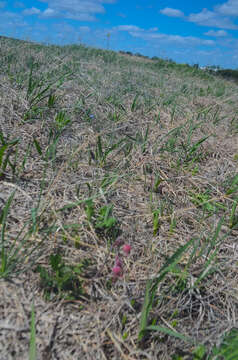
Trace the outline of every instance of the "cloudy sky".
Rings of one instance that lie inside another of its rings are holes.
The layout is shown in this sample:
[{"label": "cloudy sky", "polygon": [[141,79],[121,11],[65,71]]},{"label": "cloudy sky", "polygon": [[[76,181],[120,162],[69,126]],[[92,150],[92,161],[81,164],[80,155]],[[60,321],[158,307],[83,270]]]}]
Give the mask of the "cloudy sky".
[{"label": "cloudy sky", "polygon": [[26,0],[0,0],[0,35],[26,39],[48,43],[66,44],[71,43],[82,43],[93,46],[141,53],[145,55],[170,58],[178,62],[184,62],[192,64],[197,63],[201,65],[219,65],[226,68],[238,68],[238,0],[201,0],[197,1],[187,0],[38,0],[34,1]]}]

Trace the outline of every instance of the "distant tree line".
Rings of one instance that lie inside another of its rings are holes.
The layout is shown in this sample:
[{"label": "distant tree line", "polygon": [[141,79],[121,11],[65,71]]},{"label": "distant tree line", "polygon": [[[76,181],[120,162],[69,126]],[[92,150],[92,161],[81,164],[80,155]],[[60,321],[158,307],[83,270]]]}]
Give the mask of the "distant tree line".
[{"label": "distant tree line", "polygon": [[202,68],[207,71],[208,71],[213,74],[217,76],[220,76],[229,80],[232,80],[238,82],[238,69],[223,69],[219,66],[213,65],[214,66],[209,66]]},{"label": "distant tree line", "polygon": [[226,69],[221,69],[216,72],[216,75],[219,75],[227,79],[236,81],[237,83],[238,81],[238,70]]},{"label": "distant tree line", "polygon": [[143,55],[138,52],[137,53],[133,53],[129,51],[124,51],[120,50],[119,53],[124,55],[135,56],[145,58],[147,58],[148,60],[149,56]]}]

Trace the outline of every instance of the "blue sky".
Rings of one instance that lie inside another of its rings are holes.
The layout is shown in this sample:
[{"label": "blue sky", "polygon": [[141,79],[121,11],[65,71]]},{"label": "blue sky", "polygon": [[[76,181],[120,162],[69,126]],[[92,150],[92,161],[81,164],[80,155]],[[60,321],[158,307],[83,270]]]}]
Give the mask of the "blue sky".
[{"label": "blue sky", "polygon": [[181,63],[185,63],[205,65],[219,65],[226,68],[238,68],[238,0],[202,0],[198,1],[186,0],[56,0],[38,0],[34,1],[26,0],[0,0],[0,35],[32,40],[41,42],[62,44],[75,43],[81,43],[104,48],[108,46],[113,50],[119,50],[130,51],[134,53],[138,52],[145,55],[169,58]]}]

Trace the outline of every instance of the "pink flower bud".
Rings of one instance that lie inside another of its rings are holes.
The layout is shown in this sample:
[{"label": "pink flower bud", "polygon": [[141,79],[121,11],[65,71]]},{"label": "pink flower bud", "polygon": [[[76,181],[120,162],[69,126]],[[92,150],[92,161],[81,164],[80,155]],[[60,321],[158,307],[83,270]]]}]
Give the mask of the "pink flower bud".
[{"label": "pink flower bud", "polygon": [[122,237],[120,237],[116,240],[115,241],[113,245],[113,247],[119,247],[124,243],[124,239],[123,241]]},{"label": "pink flower bud", "polygon": [[123,251],[127,257],[130,253],[131,251],[131,246],[129,244],[125,244],[123,247]]},{"label": "pink flower bud", "polygon": [[117,266],[121,268],[123,267],[123,265],[122,260],[118,257],[120,256],[116,256],[115,262],[115,266]]},{"label": "pink flower bud", "polygon": [[121,277],[123,273],[123,271],[121,267],[119,266],[114,266],[112,270],[114,276],[117,277]]}]

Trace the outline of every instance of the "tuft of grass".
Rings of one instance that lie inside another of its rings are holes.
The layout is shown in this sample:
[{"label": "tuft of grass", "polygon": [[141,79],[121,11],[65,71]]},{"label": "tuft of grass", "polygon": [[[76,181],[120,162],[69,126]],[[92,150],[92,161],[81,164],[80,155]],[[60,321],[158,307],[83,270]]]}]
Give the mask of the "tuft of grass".
[{"label": "tuft of grass", "polygon": [[[143,306],[141,314],[139,334],[137,339],[141,342],[146,334],[150,331],[155,331],[164,333],[171,336],[176,337],[184,341],[193,343],[194,340],[168,328],[155,324],[149,324],[149,316],[155,302],[156,294],[159,286],[170,273],[175,273],[179,280],[176,286],[180,286],[186,279],[188,277],[189,265],[200,259],[204,255],[206,256],[206,260],[201,271],[191,289],[196,289],[202,280],[209,276],[212,272],[216,271],[215,263],[217,254],[219,250],[219,246],[227,235],[226,233],[220,241],[219,236],[224,219],[222,218],[219,222],[212,237],[207,241],[208,245],[205,249],[204,254],[201,250],[197,257],[195,255],[197,248],[195,245],[195,239],[191,239],[184,245],[178,248],[170,258],[166,262],[160,270],[156,277],[147,281]],[[183,272],[177,266],[191,246],[195,247],[191,254]],[[184,283],[181,289],[184,290]]]},{"label": "tuft of grass", "polygon": [[[3,178],[7,177],[7,171],[9,167],[12,171],[13,176],[14,176],[16,172],[17,152],[17,146],[15,146],[19,143],[20,139],[15,139],[11,140],[5,139],[3,134],[0,130],[0,139],[1,143],[0,150],[0,180],[5,179]],[[15,155],[15,160],[16,161],[12,162],[11,158],[14,153]]]},{"label": "tuft of grass", "polygon": [[[148,280],[146,285],[145,296],[142,310],[141,315],[140,324],[140,328],[138,338],[139,342],[142,340],[148,330],[155,330],[164,332],[165,328],[161,327],[157,327],[152,325],[152,329],[148,323],[149,319],[149,315],[153,305],[157,289],[159,285],[170,271],[172,271],[178,263],[186,251],[192,244],[194,240],[192,239],[186,244],[182,246],[171,256],[159,272],[158,277]],[[173,332],[174,337],[175,332],[171,331],[167,328],[167,334],[170,333],[170,336]],[[177,335],[177,337],[184,338],[183,336],[176,333]]]},{"label": "tuft of grass", "polygon": [[49,262],[51,270],[47,272],[46,268],[39,265],[37,266],[36,271],[39,272],[41,281],[41,286],[44,291],[44,295],[47,300],[51,300],[55,297],[63,298],[67,300],[76,300],[81,298],[85,293],[83,289],[83,282],[81,278],[80,278],[84,270],[89,264],[89,260],[84,260],[80,263],[74,266],[66,265],[63,260],[60,254],[56,253],[50,255]]}]

